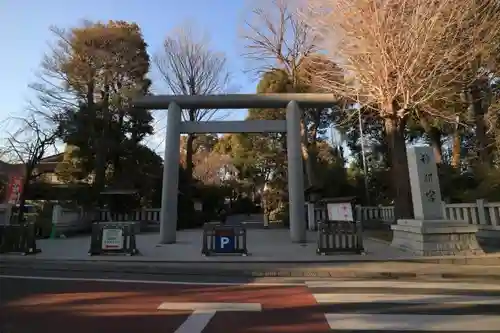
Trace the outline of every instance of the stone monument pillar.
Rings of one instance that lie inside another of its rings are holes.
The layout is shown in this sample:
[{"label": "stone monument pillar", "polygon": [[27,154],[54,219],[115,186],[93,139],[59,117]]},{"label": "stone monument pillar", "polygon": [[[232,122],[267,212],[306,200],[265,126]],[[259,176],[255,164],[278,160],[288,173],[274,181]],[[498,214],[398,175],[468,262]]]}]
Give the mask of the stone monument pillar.
[{"label": "stone monument pillar", "polygon": [[407,220],[398,220],[396,225],[392,225],[393,235],[392,246],[404,249],[423,256],[444,255],[475,255],[484,253],[478,243],[476,238],[477,226],[471,225],[466,221],[457,221],[445,220],[443,215],[442,202],[437,167],[431,147],[410,147],[408,151],[408,160],[414,215],[415,219]]}]

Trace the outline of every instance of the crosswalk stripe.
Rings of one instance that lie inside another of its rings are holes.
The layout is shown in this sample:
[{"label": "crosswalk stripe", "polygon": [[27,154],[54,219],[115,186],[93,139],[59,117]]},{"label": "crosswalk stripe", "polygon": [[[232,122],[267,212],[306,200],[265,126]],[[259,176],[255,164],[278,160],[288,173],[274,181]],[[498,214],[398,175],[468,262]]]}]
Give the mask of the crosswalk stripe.
[{"label": "crosswalk stripe", "polygon": [[449,304],[470,305],[500,305],[500,298],[492,296],[473,296],[457,295],[435,294],[369,294],[347,293],[323,293],[319,294],[313,294],[317,302],[321,304],[341,304],[364,303],[389,303],[412,304],[441,304],[445,303]]},{"label": "crosswalk stripe", "polygon": [[[500,300],[499,293],[500,285],[477,283],[454,282],[388,281],[379,280],[371,281],[348,280],[346,281],[307,281],[306,285],[310,290],[319,305],[325,306],[325,318],[332,331],[377,331],[391,332],[395,331],[444,332],[500,332],[500,310],[497,311]],[[356,304],[354,309],[352,304]]]},{"label": "crosswalk stripe", "polygon": [[338,289],[347,288],[380,288],[403,289],[429,289],[452,290],[498,291],[500,291],[500,284],[485,284],[458,282],[424,282],[394,281],[306,281],[306,286],[310,288],[334,288]]},{"label": "crosswalk stripe", "polygon": [[487,331],[492,332],[496,332],[500,331],[500,316],[472,315],[444,315],[422,314],[364,314],[352,313],[348,314],[342,313],[329,313],[324,316],[332,330],[348,330],[352,331],[369,330],[398,331],[441,331],[462,332],[464,331],[477,332]]}]

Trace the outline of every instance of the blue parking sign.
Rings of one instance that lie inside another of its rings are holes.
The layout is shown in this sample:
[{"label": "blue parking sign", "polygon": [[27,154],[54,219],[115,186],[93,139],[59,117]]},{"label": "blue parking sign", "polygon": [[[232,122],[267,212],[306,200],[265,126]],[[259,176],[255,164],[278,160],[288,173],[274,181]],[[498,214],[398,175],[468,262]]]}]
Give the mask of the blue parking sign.
[{"label": "blue parking sign", "polygon": [[215,252],[224,253],[231,253],[235,251],[235,239],[234,232],[226,231],[220,231],[215,233]]}]

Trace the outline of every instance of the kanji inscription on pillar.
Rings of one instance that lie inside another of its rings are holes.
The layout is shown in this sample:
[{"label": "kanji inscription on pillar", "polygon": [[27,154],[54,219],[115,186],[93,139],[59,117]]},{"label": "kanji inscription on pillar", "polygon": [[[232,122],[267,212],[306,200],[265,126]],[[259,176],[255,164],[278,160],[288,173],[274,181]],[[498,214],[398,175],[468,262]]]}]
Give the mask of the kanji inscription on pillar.
[{"label": "kanji inscription on pillar", "polygon": [[415,217],[415,219],[430,220],[443,218],[442,209],[442,204],[438,173],[438,171],[433,152],[431,147],[420,146],[418,147],[412,147],[408,149],[408,163],[410,180]]},{"label": "kanji inscription on pillar", "polygon": [[433,190],[429,190],[425,192],[425,195],[428,200],[428,201],[433,202],[436,200],[436,192]]}]

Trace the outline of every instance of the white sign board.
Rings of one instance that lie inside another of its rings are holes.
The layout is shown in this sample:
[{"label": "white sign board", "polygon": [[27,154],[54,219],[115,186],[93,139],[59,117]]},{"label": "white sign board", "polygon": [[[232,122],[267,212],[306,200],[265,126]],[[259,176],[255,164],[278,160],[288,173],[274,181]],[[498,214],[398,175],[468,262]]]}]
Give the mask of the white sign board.
[{"label": "white sign board", "polygon": [[354,221],[352,207],[351,203],[327,203],[327,206],[328,220],[335,221]]},{"label": "white sign board", "polygon": [[118,250],[123,249],[124,243],[124,239],[123,230],[119,228],[115,229],[103,229],[102,242],[102,249],[107,250]]}]

